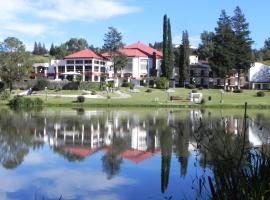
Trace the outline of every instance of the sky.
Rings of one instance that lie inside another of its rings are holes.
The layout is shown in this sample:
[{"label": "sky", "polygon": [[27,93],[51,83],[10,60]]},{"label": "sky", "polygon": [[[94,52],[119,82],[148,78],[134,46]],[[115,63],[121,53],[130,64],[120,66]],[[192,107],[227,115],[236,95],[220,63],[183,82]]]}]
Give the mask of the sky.
[{"label": "sky", "polygon": [[164,14],[167,14],[171,21],[173,41],[176,44],[180,44],[182,31],[188,30],[191,45],[196,46],[200,43],[200,35],[204,30],[209,31],[213,31],[217,24],[218,19],[222,9],[225,9],[231,17],[236,6],[240,6],[250,24],[251,36],[254,41],[253,47],[258,49],[264,46],[264,42],[270,35],[270,14],[269,10],[270,4],[270,0],[261,0],[257,1],[247,0],[145,0],[0,0],[0,41],[10,36],[19,38],[26,46],[28,50],[32,50],[35,41],[44,43],[48,49],[52,43],[59,45],[73,37],[78,38],[85,38],[88,43],[100,48],[103,44],[104,35],[110,26],[114,26],[122,33],[125,44],[131,44],[140,41],[146,44],[158,41],[162,41],[162,27]]}]

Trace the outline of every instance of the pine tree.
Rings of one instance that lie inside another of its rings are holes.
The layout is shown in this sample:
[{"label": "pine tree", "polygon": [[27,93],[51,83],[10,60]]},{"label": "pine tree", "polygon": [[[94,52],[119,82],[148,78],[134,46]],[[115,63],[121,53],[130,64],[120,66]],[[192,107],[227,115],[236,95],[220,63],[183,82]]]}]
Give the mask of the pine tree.
[{"label": "pine tree", "polygon": [[234,67],[237,71],[238,75],[238,89],[240,89],[240,76],[241,70],[246,71],[250,68],[251,64],[254,62],[252,53],[252,49],[251,46],[253,42],[249,35],[250,35],[249,27],[249,23],[246,22],[246,19],[240,7],[236,7],[235,12],[234,10],[234,15],[232,18],[232,25],[234,33],[234,46],[235,44],[234,53],[235,56],[234,61]]},{"label": "pine tree", "polygon": [[50,48],[49,53],[51,56],[55,56],[56,52],[55,48],[53,43],[52,43]]},{"label": "pine tree", "polygon": [[36,41],[34,44],[34,47],[33,54],[36,55],[38,54],[38,46]]},{"label": "pine tree", "polygon": [[43,42],[42,51],[42,55],[43,55],[47,54],[47,50],[45,44]]},{"label": "pine tree", "polygon": [[188,32],[187,31],[183,31],[182,36],[182,45],[180,45],[179,50],[179,82],[180,86],[185,86],[185,82],[190,80],[190,62],[189,57],[190,55],[189,40]]},{"label": "pine tree", "polygon": [[120,31],[119,33],[117,29],[113,27],[109,27],[109,29],[107,33],[105,34],[104,41],[103,50],[104,52],[107,51],[112,53],[117,51],[119,49],[125,46],[124,45],[123,41],[123,37]]},{"label": "pine tree", "polygon": [[226,77],[231,73],[234,66],[234,58],[235,58],[233,50],[235,49],[234,44],[234,33],[232,29],[231,22],[231,18],[227,15],[225,10],[222,10],[220,17],[217,23],[218,25],[215,29],[215,35],[213,39],[214,44],[213,55],[209,60],[209,65],[210,63],[211,68],[220,78],[224,79],[224,90],[226,86]]},{"label": "pine tree", "polygon": [[214,37],[214,33],[212,32],[205,31],[201,34],[200,38],[202,43],[199,46],[198,51],[199,59],[202,60],[207,60],[211,57],[213,56],[214,43],[213,41]]},{"label": "pine tree", "polygon": [[40,42],[39,41],[37,51],[37,55],[42,55],[42,46]]}]

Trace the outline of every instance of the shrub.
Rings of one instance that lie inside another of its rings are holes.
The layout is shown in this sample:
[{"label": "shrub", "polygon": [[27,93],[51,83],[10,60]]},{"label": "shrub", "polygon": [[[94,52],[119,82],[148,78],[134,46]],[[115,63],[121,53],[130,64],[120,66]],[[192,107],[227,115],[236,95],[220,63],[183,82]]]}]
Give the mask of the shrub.
[{"label": "shrub", "polygon": [[78,104],[79,103],[83,103],[85,101],[85,97],[83,96],[78,96],[77,99]]},{"label": "shrub", "polygon": [[98,91],[103,90],[102,87],[102,85],[104,85],[103,83],[91,82],[81,82],[80,85],[80,89],[85,90],[91,91],[93,90]]},{"label": "shrub", "polygon": [[0,92],[4,91],[5,87],[5,83],[1,81],[0,82]]},{"label": "shrub", "polygon": [[47,88],[49,83],[47,79],[38,79],[36,83],[33,88],[33,90],[38,91],[46,89],[45,88],[46,86]]},{"label": "shrub", "polygon": [[163,77],[159,77],[155,79],[156,87],[156,88],[161,89],[167,89],[169,86],[169,80],[168,82],[167,78]]},{"label": "shrub", "polygon": [[238,89],[234,90],[234,93],[243,93],[243,90],[241,89]]},{"label": "shrub", "polygon": [[130,84],[130,89],[133,90],[135,86],[133,85],[135,84]]},{"label": "shrub", "polygon": [[0,100],[6,100],[10,98],[10,92],[7,90],[2,90],[4,91],[0,92]]},{"label": "shrub", "polygon": [[19,108],[29,108],[42,107],[44,103],[42,99],[38,98],[26,98],[18,96],[15,96],[14,98],[9,101],[9,105],[12,107]]},{"label": "shrub", "polygon": [[197,89],[202,90],[203,90],[203,87],[201,86]]},{"label": "shrub", "polygon": [[152,92],[152,89],[148,88],[145,92],[150,93]]},{"label": "shrub", "polygon": [[266,94],[262,91],[260,91],[256,93],[256,96],[259,97],[264,97],[265,95]]},{"label": "shrub", "polygon": [[207,103],[205,102],[207,101],[203,98],[200,103],[203,104]]},{"label": "shrub", "polygon": [[96,95],[97,93],[94,89],[91,93],[91,95]]},{"label": "shrub", "polygon": [[78,90],[79,88],[79,83],[77,82],[68,82],[68,83],[64,85],[62,89],[65,90]]},{"label": "shrub", "polygon": [[197,90],[193,89],[192,92],[193,93],[197,93]]},{"label": "shrub", "polygon": [[212,101],[212,97],[210,96],[208,96],[208,101]]},{"label": "shrub", "polygon": [[186,88],[191,89],[195,89],[197,87],[195,85],[191,84],[187,85],[186,84]]},{"label": "shrub", "polygon": [[122,83],[122,87],[130,87],[131,85],[132,84],[126,81],[128,80],[124,80]]}]

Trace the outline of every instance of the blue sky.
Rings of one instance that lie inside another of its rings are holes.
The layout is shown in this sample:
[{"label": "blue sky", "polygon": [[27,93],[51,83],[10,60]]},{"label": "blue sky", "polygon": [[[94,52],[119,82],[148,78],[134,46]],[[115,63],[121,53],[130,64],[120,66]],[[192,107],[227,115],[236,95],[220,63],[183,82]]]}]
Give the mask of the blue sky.
[{"label": "blue sky", "polygon": [[200,33],[205,30],[209,31],[213,31],[220,13],[222,9],[225,9],[229,15],[233,15],[233,11],[238,4],[241,7],[247,19],[250,24],[251,36],[255,42],[253,47],[260,48],[264,45],[264,40],[270,37],[270,13],[268,9],[270,6],[270,0],[251,1],[243,0],[206,0],[202,1],[196,0],[113,0],[7,0],[0,0],[1,5],[0,14],[0,41],[9,36],[13,36],[17,37],[24,42],[29,50],[33,48],[34,41],[39,41],[46,44],[48,49],[52,42],[57,45],[66,41],[72,37],[81,37],[87,39],[89,43],[95,46],[102,46],[104,34],[109,26],[113,26],[119,29],[122,33],[124,37],[124,42],[128,44],[140,41],[147,44],[162,40],[162,23],[163,15],[167,14],[171,20],[173,39],[175,43],[179,43],[181,38],[181,34],[183,30],[188,30],[190,37],[191,44],[197,46],[200,41]]}]

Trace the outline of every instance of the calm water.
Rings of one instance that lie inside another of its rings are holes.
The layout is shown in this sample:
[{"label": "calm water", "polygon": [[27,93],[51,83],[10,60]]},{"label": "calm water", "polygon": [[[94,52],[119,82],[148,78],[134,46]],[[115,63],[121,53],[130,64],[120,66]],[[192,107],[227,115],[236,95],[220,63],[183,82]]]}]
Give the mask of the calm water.
[{"label": "calm water", "polygon": [[[31,199],[35,200],[66,199],[95,199],[99,200],[132,199],[208,199],[210,194],[207,180],[208,176],[213,177],[214,153],[228,148],[226,155],[237,155],[239,147],[239,140],[243,135],[243,110],[202,110],[167,110],[163,109],[147,110],[143,109],[125,110],[108,110],[104,109],[88,110],[77,110],[73,109],[61,110],[45,110],[37,112],[20,112],[7,109],[0,109],[0,199]],[[247,134],[248,145],[259,146],[268,144],[270,115],[263,111],[257,112],[253,111],[249,115]]]}]

